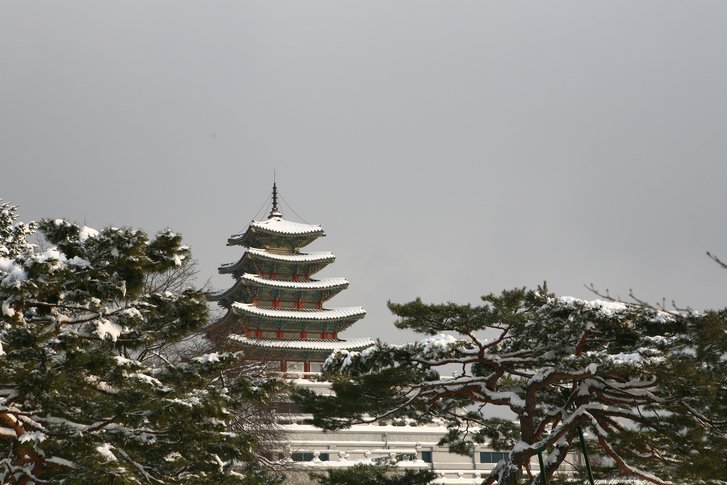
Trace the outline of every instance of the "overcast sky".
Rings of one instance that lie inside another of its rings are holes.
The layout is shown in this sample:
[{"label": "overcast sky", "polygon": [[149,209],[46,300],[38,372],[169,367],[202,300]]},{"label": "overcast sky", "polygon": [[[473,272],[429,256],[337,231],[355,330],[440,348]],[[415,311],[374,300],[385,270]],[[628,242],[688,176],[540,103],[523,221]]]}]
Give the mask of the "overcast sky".
[{"label": "overcast sky", "polygon": [[[0,197],[19,205],[22,220],[62,216],[94,227],[131,225],[153,233],[167,226],[184,234],[206,278],[219,290],[233,281],[216,275],[218,264],[238,260],[242,250],[225,246],[228,235],[244,230],[269,195],[274,169],[282,195],[307,222],[321,224],[328,233],[309,250],[332,250],[338,257],[320,276],[345,276],[351,284],[330,306],[364,305],[369,315],[344,335],[349,337],[372,336],[399,343],[412,337],[395,329],[385,301],[404,302],[419,296],[429,302],[478,302],[480,294],[547,282],[557,294],[593,298],[583,286],[589,282],[625,296],[630,288],[652,302],[664,297],[698,308],[726,306],[727,274],[704,256],[707,249],[727,257],[727,190],[727,1],[492,2],[476,1],[391,1],[267,2],[224,1],[14,2],[0,2]],[[284,205],[285,217],[297,219]]]}]

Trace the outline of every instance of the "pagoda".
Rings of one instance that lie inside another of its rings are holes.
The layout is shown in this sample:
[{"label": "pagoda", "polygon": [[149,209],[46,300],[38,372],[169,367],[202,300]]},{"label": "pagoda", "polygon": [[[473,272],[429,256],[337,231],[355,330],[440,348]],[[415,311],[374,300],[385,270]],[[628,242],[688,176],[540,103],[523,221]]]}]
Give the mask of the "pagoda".
[{"label": "pagoda", "polygon": [[211,294],[209,298],[227,310],[225,315],[215,323],[210,331],[211,336],[228,349],[243,350],[248,360],[270,362],[282,372],[292,374],[316,373],[320,371],[326,358],[335,350],[360,350],[374,344],[371,339],[349,341],[338,339],[338,334],[366,315],[363,307],[327,308],[323,304],[350,285],[345,278],[312,279],[313,276],[335,260],[335,256],[330,252],[300,252],[303,248],[325,234],[321,226],[285,220],[278,206],[278,190],[274,182],[272,194],[272,208],[267,220],[253,220],[245,231],[231,236],[227,241],[227,246],[243,246],[244,252],[237,262],[222,265],[219,269],[220,274],[230,274],[235,281],[229,289]]}]

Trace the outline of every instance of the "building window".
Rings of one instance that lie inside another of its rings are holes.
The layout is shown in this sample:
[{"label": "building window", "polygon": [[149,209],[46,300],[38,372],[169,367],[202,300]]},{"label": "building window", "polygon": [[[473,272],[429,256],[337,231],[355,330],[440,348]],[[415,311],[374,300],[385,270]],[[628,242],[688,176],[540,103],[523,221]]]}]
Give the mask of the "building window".
[{"label": "building window", "polygon": [[287,371],[290,372],[304,372],[305,370],[304,366],[304,362],[300,361],[288,361],[287,364]]},{"label": "building window", "polygon": [[310,368],[311,372],[321,372],[324,364],[323,362],[311,362],[310,364]]},{"label": "building window", "polygon": [[509,453],[505,452],[480,452],[480,463],[496,463],[500,461],[500,460],[504,460],[508,457]]},{"label": "building window", "polygon": [[424,462],[428,463],[432,463],[432,451],[422,451],[421,454],[421,458]]},{"label": "building window", "polygon": [[[297,453],[292,453],[291,458],[294,462],[304,462],[311,461],[315,458],[313,452],[295,452]],[[322,461],[329,461],[329,453],[320,453],[318,458]]]}]

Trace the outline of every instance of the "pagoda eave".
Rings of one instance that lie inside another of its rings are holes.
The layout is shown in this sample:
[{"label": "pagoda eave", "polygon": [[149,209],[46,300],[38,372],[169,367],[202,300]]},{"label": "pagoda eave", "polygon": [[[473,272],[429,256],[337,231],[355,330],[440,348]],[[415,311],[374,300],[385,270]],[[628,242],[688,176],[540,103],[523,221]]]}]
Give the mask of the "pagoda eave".
[{"label": "pagoda eave", "polygon": [[302,235],[290,235],[273,233],[268,235],[255,233],[247,234],[239,238],[233,237],[229,238],[227,242],[227,246],[234,246],[274,248],[301,248],[309,245],[322,234]]},{"label": "pagoda eave", "polygon": [[325,236],[323,229],[319,226],[304,224],[286,220],[281,217],[272,217],[264,221],[253,221],[245,232],[231,236],[228,240],[228,246],[235,245],[240,245],[248,247],[291,247],[300,248],[309,244],[319,237]]},{"label": "pagoda eave", "polygon": [[279,268],[287,268],[291,273],[297,269],[299,273],[311,275],[316,273],[335,260],[335,256],[330,252],[322,252],[290,254],[279,254],[262,249],[254,248],[248,248],[243,255],[237,262],[225,264],[219,267],[220,274],[231,274],[236,278],[246,273],[251,273]]},{"label": "pagoda eave", "polygon": [[298,332],[305,331],[309,333],[335,332],[339,333],[347,329],[364,316],[360,316],[343,319],[322,321],[316,320],[309,321],[299,320],[282,322],[278,320],[257,318],[248,316],[238,316],[239,320],[235,326],[238,327],[274,332],[283,329]]},{"label": "pagoda eave", "polygon": [[341,291],[348,287],[349,283],[343,278],[332,278],[321,280],[295,281],[274,280],[264,279],[255,275],[245,274],[231,287],[227,290],[208,294],[208,301],[218,301],[228,308],[233,302],[249,303],[255,300],[262,300],[271,302],[275,299],[287,301],[290,308],[295,307],[297,301],[319,304],[332,298]]},{"label": "pagoda eave", "polygon": [[334,308],[317,310],[293,310],[266,308],[261,308],[251,304],[241,303],[234,303],[231,308],[233,313],[240,316],[253,317],[278,321],[323,322],[332,322],[353,319],[354,321],[364,317],[367,312],[361,307]]},{"label": "pagoda eave", "polygon": [[245,285],[249,286],[273,288],[305,291],[316,290],[337,290],[339,291],[348,287],[349,283],[345,278],[330,278],[318,280],[293,281],[287,280],[275,280],[262,278],[254,274],[246,273],[240,279]]},{"label": "pagoda eave", "polygon": [[263,348],[289,349],[306,350],[318,350],[332,352],[340,350],[357,351],[373,346],[375,342],[369,338],[353,340],[347,340],[307,339],[268,339],[247,337],[242,335],[233,334],[228,337],[229,340],[234,341],[242,345]]},{"label": "pagoda eave", "polygon": [[332,353],[339,350],[360,351],[375,345],[372,339],[363,339],[350,341],[338,340],[303,339],[285,340],[254,338],[233,334],[228,337],[229,348],[242,350],[248,358],[268,360],[294,360],[323,361]]}]

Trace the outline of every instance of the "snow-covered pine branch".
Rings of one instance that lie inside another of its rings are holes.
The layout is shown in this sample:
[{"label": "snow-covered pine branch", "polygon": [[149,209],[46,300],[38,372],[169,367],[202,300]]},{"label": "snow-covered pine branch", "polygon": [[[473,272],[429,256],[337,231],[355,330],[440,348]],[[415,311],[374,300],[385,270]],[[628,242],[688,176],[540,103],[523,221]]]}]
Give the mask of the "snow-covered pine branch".
[{"label": "snow-covered pine branch", "polygon": [[[704,315],[675,316],[656,307],[605,300],[587,301],[569,297],[556,297],[543,288],[533,291],[517,289],[483,297],[484,305],[426,305],[419,300],[403,305],[389,303],[390,308],[399,318],[396,326],[431,335],[413,344],[394,346],[380,343],[361,352],[337,352],[326,361],[326,377],[332,381],[336,396],[317,396],[300,391],[297,398],[314,416],[315,425],[336,429],[357,422],[406,416],[423,422],[437,417],[449,425],[450,432],[441,443],[456,451],[468,452],[474,444],[489,443],[510,448],[509,459],[497,467],[485,483],[515,484],[535,454],[543,449],[547,456],[545,473],[551,476],[574,447],[578,427],[585,429],[590,445],[609,457],[619,472],[656,483],[668,483],[669,477],[683,470],[684,458],[674,451],[672,430],[677,422],[685,429],[708,431],[707,420],[688,406],[693,403],[672,376],[678,360],[694,359],[700,352],[681,344],[694,336],[688,318],[699,319]],[[493,406],[508,406],[515,420],[505,423],[489,414]],[[725,331],[725,318],[714,316],[712,324]],[[714,368],[724,369],[726,359],[711,361]],[[718,385],[713,392],[725,393]]]},{"label": "snow-covered pine branch", "polygon": [[[188,350],[191,342],[200,340],[208,321],[205,294],[183,278],[195,273],[176,271],[190,259],[189,249],[181,244],[181,236],[166,229],[151,239],[140,229],[108,228],[99,231],[60,219],[25,225],[17,222],[15,208],[3,203],[0,207],[0,414],[0,480],[4,483],[95,483],[115,481],[127,483],[233,483],[237,482],[254,483],[250,476],[259,476],[263,484],[266,476],[255,451],[271,434],[238,421],[252,407],[265,410],[281,386],[275,379],[251,383],[238,354],[175,352],[183,342]],[[38,226],[48,247],[39,248],[26,240]],[[218,467],[215,458],[239,467]]]}]

